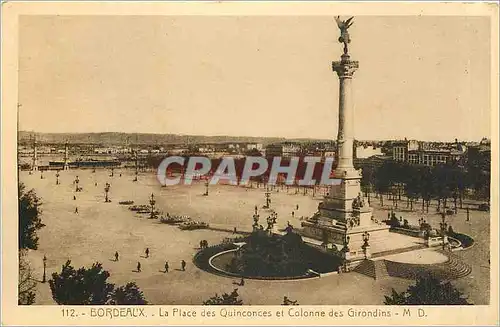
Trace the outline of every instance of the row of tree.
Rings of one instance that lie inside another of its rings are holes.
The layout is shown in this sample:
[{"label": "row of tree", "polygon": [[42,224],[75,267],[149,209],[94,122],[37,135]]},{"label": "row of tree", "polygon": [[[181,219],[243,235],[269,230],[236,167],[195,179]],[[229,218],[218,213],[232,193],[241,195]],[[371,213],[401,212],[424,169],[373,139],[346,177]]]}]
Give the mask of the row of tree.
[{"label": "row of tree", "polygon": [[380,202],[383,206],[383,195],[392,195],[393,206],[397,207],[402,195],[407,197],[407,206],[412,207],[417,200],[422,200],[422,210],[428,209],[431,200],[437,200],[438,209],[447,206],[447,200],[452,199],[455,211],[458,206],[462,208],[464,198],[473,195],[477,198],[489,201],[490,187],[490,172],[482,169],[464,168],[453,164],[439,165],[431,167],[427,166],[411,165],[407,163],[394,161],[385,161],[382,165],[375,167],[369,166],[363,167],[363,174],[361,185],[366,193],[375,192],[379,195]]}]

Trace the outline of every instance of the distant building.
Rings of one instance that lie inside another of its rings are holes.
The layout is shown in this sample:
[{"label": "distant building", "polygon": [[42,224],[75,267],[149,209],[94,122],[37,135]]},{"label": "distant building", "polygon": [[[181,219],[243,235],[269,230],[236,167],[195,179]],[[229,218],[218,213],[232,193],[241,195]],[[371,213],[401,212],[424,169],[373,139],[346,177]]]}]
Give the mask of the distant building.
[{"label": "distant building", "polygon": [[392,147],[392,160],[415,165],[435,166],[440,164],[457,163],[464,166],[466,157],[465,154],[466,150],[466,146],[461,144],[456,139],[455,143],[438,143],[421,142],[413,140],[406,140],[402,141],[393,142]]},{"label": "distant building", "polygon": [[382,148],[371,145],[357,145],[355,149],[355,157],[360,159],[367,158],[377,155],[382,155]]},{"label": "distant building", "polygon": [[247,144],[246,145],[246,149],[249,150],[253,150],[262,151],[263,149],[263,145],[259,143],[249,143]]},{"label": "distant building", "polygon": [[393,144],[392,159],[395,161],[400,161],[407,162],[408,160],[408,155],[410,151],[413,151],[418,150],[419,146],[419,142],[415,140],[411,140],[409,141],[405,139],[406,140],[402,141],[394,142]]},{"label": "distant building", "polygon": [[274,144],[268,144],[265,150],[266,152],[266,156],[270,156],[291,157],[298,156],[301,152],[301,148],[298,144],[290,142],[282,142],[284,143]]}]

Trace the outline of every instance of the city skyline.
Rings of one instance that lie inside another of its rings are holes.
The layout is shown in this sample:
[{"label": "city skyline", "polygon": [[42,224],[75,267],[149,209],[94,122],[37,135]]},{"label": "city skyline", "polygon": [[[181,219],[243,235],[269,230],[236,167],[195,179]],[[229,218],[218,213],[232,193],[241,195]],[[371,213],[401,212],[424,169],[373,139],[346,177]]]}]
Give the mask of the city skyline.
[{"label": "city skyline", "polygon": [[[338,114],[338,78],[331,68],[331,61],[338,60],[342,51],[334,18],[329,16],[313,17],[117,17],[22,16],[20,21],[19,100],[19,129],[38,132],[81,133],[111,132],[191,135],[336,139]],[[360,61],[360,69],[354,74],[355,138],[361,140],[410,139],[445,141],[459,140],[477,141],[490,136],[490,30],[488,19],[476,17],[385,17],[359,16],[351,29],[351,58]]]}]

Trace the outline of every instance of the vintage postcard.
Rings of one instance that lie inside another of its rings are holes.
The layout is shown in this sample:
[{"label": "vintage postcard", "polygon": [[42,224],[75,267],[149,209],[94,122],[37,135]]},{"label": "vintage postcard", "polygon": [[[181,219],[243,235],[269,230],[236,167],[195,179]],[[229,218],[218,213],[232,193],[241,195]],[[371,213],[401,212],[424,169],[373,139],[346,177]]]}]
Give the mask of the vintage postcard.
[{"label": "vintage postcard", "polygon": [[498,4],[482,3],[184,2],[2,2],[2,325],[495,325],[498,321]]}]

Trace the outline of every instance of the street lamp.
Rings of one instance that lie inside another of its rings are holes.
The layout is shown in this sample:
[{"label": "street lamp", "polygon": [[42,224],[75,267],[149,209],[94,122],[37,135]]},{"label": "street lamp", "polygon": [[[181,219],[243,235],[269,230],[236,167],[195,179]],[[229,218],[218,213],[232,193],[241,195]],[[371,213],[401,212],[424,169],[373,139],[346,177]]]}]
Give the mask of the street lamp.
[{"label": "street lamp", "polygon": [[45,255],[44,254],[43,261],[43,274],[42,283],[45,283],[46,281],[46,263],[47,259]]},{"label": "street lamp", "polygon": [[445,241],[446,231],[448,226],[446,222],[445,221],[445,215],[442,215],[442,222],[440,223],[440,227],[441,233],[443,240],[442,247],[444,251],[445,248]]},{"label": "street lamp", "polygon": [[205,194],[203,195],[208,196],[209,192],[208,194],[209,182],[209,181],[210,180],[206,179],[205,184],[205,189],[206,187]]},{"label": "street lamp", "polygon": [[253,216],[254,223],[252,227],[253,227],[254,231],[257,230],[258,230],[259,226],[258,222],[260,217],[258,214],[257,207],[256,205],[255,208],[255,212]]},{"label": "street lamp", "polygon": [[271,199],[270,198],[271,192],[270,194],[269,188],[267,185],[267,189],[265,193],[266,200],[266,204],[265,208],[269,208],[270,206]]},{"label": "street lamp", "polygon": [[362,246],[365,258],[366,260],[367,258],[367,250],[369,246],[369,243],[368,243],[370,235],[366,230],[362,235],[363,242],[364,242],[363,246]]},{"label": "street lamp", "polygon": [[151,198],[149,202],[151,206],[151,214],[150,218],[153,219],[155,217],[154,210],[156,201],[154,199],[154,195],[152,192],[151,197]]}]

